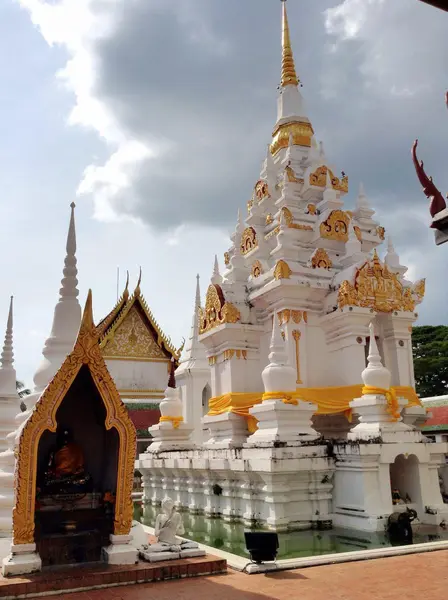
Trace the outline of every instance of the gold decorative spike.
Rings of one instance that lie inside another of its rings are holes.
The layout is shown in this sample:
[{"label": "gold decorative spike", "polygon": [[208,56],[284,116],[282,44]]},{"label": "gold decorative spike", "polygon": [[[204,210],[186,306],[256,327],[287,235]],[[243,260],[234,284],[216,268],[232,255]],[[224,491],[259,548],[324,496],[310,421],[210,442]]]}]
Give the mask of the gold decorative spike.
[{"label": "gold decorative spike", "polygon": [[288,264],[283,260],[279,260],[276,265],[274,271],[274,277],[276,280],[283,279],[289,279],[291,275],[292,272]]},{"label": "gold decorative spike", "polygon": [[44,431],[56,432],[57,426],[56,416],[59,408],[82,367],[87,367],[104,405],[106,413],[105,426],[107,430],[115,428],[119,438],[117,481],[114,522],[114,535],[129,535],[132,523],[133,513],[132,493],[136,444],[136,431],[111,377],[101,353],[98,341],[99,331],[94,325],[92,310],[92,295],[89,291],[78,336],[73,350],[67,357],[61,367],[38,400],[32,414],[21,431],[15,473],[15,506],[13,512],[13,541],[14,545],[34,544],[37,465],[39,443]]},{"label": "gold decorative spike", "polygon": [[301,385],[302,381],[300,375],[300,358],[299,343],[301,336],[301,332],[296,329],[292,331],[292,335],[295,342],[296,362],[297,378],[296,383]]},{"label": "gold decorative spike", "polygon": [[224,252],[224,262],[227,267],[230,263],[230,253],[228,252]]},{"label": "gold decorative spike", "polygon": [[311,140],[314,134],[314,132],[311,124],[307,122],[295,122],[283,123],[275,128],[272,135],[273,139],[270,148],[271,154],[274,155],[282,148],[287,148],[289,145],[290,136],[292,136],[293,145],[311,147]]},{"label": "gold decorative spike", "polygon": [[251,269],[251,274],[253,278],[257,278],[258,277],[263,273],[263,269],[261,264],[258,260],[254,262]]},{"label": "gold decorative spike", "polygon": [[207,291],[205,305],[205,309],[199,308],[199,333],[202,334],[224,323],[236,323],[241,319],[241,315],[235,306],[229,302],[225,301],[222,289],[219,285],[211,284]]},{"label": "gold decorative spike", "polygon": [[268,225],[272,223],[273,221],[273,217],[271,213],[268,213],[266,217],[266,219],[265,224]]},{"label": "gold decorative spike", "polygon": [[277,226],[275,228],[271,230],[268,234],[265,235],[265,240],[267,240],[271,238],[272,237],[276,236],[280,230],[280,228],[281,227]]},{"label": "gold decorative spike", "polygon": [[282,11],[282,61],[281,84],[282,87],[293,85],[297,86],[299,82],[296,74],[290,38],[289,27],[285,0],[282,0],[283,4]]},{"label": "gold decorative spike", "polygon": [[[362,234],[361,230],[358,225],[357,227],[356,224],[353,228],[356,236],[358,240],[358,241],[362,241]],[[348,212],[347,210],[346,212]]]},{"label": "gold decorative spike", "polygon": [[338,241],[348,242],[348,233],[350,221],[350,217],[343,211],[338,209],[332,211],[329,215],[327,219],[320,224],[320,234],[322,238]]},{"label": "gold decorative spike", "polygon": [[253,227],[247,227],[243,232],[241,238],[240,250],[242,255],[245,255],[258,246],[258,242],[255,230]]},{"label": "gold decorative spike", "polygon": [[381,226],[377,226],[376,231],[379,238],[383,241],[385,238],[385,228]]},{"label": "gold decorative spike", "polygon": [[325,249],[319,247],[313,254],[311,258],[311,264],[312,268],[316,268],[331,269],[332,265],[332,262],[328,255]]},{"label": "gold decorative spike", "polygon": [[391,272],[386,264],[381,263],[375,250],[372,259],[365,262],[357,271],[353,283],[346,280],[341,283],[338,292],[338,305],[340,309],[346,306],[358,306],[372,309],[377,312],[389,313],[393,311],[401,311],[414,312],[416,301],[410,288],[405,288],[400,281],[397,274]]}]

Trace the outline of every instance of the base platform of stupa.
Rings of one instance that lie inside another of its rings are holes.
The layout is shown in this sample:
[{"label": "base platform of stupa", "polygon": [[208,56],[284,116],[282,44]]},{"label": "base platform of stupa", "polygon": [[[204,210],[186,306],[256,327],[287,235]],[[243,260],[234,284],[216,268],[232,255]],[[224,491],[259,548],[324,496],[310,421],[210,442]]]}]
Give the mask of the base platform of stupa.
[{"label": "base platform of stupa", "polygon": [[140,561],[135,565],[125,565],[117,566],[104,563],[95,563],[55,568],[45,568],[39,573],[23,576],[5,578],[0,575],[0,598],[29,598],[53,594],[58,591],[65,593],[90,590],[177,579],[221,574],[227,572],[227,564],[225,560],[211,555],[203,557],[161,562],[156,564]]}]

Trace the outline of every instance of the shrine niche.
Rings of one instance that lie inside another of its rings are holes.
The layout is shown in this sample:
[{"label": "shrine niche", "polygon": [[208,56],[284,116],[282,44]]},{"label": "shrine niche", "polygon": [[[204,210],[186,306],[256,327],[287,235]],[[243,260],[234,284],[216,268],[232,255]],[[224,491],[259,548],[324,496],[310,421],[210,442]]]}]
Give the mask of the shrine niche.
[{"label": "shrine niche", "polygon": [[260,276],[263,272],[263,268],[260,262],[258,260],[254,262],[251,269],[251,274],[253,278],[256,278]]},{"label": "shrine niche", "polygon": [[251,227],[247,227],[243,232],[241,238],[240,250],[242,255],[244,255],[248,253],[254,249],[258,246],[258,242],[256,234],[255,229]]},{"label": "shrine niche", "polygon": [[226,323],[235,323],[239,321],[241,317],[239,312],[233,304],[225,301],[224,295],[221,286],[212,284],[208,288],[206,296],[205,309],[199,308],[199,333],[202,334],[214,328]]},{"label": "shrine niche", "polygon": [[356,306],[370,308],[378,312],[406,311],[414,312],[416,303],[422,299],[410,288],[404,287],[395,273],[391,272],[386,264],[382,264],[375,250],[372,259],[366,262],[355,274],[354,284],[346,280],[341,283],[338,292],[338,305],[340,309],[346,306]]},{"label": "shrine niche", "polygon": [[17,453],[16,474],[16,496],[13,514],[13,542],[15,546],[36,544],[44,565],[64,564],[100,560],[102,548],[108,543],[111,535],[128,536],[131,528],[133,513],[132,492],[136,446],[136,431],[105,364],[98,342],[99,330],[93,324],[92,297],[89,291],[78,336],[73,350],[40,397],[33,412],[21,431]]},{"label": "shrine niche", "polygon": [[320,224],[320,234],[322,238],[338,241],[348,242],[350,218],[350,216],[344,211],[337,209],[332,211],[327,218],[327,219]]}]

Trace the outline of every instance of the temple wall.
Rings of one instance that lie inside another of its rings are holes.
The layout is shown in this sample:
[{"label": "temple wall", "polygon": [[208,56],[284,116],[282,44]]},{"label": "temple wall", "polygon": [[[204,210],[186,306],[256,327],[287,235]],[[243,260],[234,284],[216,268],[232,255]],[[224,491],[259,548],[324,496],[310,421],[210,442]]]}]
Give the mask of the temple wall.
[{"label": "temple wall", "polygon": [[108,368],[121,395],[124,391],[143,390],[155,390],[159,391],[159,395],[166,387],[168,379],[168,373],[169,361],[157,362],[107,359],[106,362]]}]

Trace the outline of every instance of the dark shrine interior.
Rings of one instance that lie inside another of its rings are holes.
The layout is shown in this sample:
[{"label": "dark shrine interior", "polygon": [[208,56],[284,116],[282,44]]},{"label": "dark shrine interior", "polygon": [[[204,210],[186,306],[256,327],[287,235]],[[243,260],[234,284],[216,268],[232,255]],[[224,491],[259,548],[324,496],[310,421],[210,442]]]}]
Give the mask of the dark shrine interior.
[{"label": "dark shrine interior", "polygon": [[44,566],[101,561],[101,548],[109,544],[109,535],[113,533],[114,501],[116,491],[119,443],[118,432],[113,428],[108,431],[105,426],[106,411],[103,402],[87,367],[83,366],[63,400],[56,414],[57,432],[44,431],[40,439],[38,451],[35,526],[35,539]]}]

